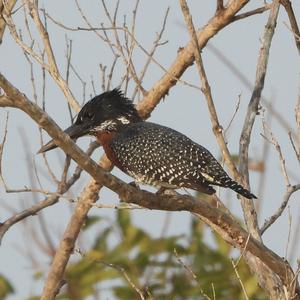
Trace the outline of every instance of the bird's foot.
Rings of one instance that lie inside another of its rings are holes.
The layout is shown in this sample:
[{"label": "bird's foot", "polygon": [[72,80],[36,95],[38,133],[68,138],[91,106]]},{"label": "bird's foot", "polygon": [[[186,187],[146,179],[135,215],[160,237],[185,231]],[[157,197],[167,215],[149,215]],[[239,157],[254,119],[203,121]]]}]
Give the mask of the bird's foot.
[{"label": "bird's foot", "polygon": [[140,188],[137,182],[135,181],[131,181],[133,182],[128,183],[129,185],[139,190],[140,190]]},{"label": "bird's foot", "polygon": [[[133,181],[127,184],[133,187],[138,190],[141,190],[137,182]],[[128,202],[125,200],[121,198],[123,197],[120,197],[120,202]]]},{"label": "bird's foot", "polygon": [[157,190],[156,195],[160,196],[162,195],[166,195],[173,196],[177,195],[177,191],[176,193],[175,189],[166,188],[164,187],[160,187],[158,191]]}]

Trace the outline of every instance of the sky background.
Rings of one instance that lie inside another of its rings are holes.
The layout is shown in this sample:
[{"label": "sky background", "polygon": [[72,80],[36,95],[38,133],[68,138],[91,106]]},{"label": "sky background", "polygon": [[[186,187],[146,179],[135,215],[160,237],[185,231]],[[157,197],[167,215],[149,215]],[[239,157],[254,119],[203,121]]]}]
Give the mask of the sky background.
[{"label": "sky background", "polygon": [[[238,154],[239,139],[251,92],[211,50],[212,46],[216,48],[228,59],[253,83],[255,78],[256,64],[264,28],[268,16],[268,12],[230,24],[214,37],[203,51],[203,59],[221,125],[227,127],[236,109],[240,97],[239,110],[227,134],[228,146],[232,154]],[[297,102],[299,79],[299,59],[293,36],[288,27],[289,22],[285,11],[281,7],[269,59],[269,65],[263,95],[290,125],[290,130],[296,131],[295,106]],[[64,77],[66,70],[66,35],[73,43],[72,64],[86,83],[86,99],[83,99],[82,85],[72,72],[70,78],[70,87],[79,103],[89,100],[94,94],[91,78],[97,93],[101,93],[99,64],[110,66],[114,59],[107,45],[92,32],[66,31],[48,20],[48,30],[59,69]],[[44,188],[52,191],[56,188],[47,178],[41,157],[35,154],[40,147],[38,127],[30,118],[20,111],[0,108],[0,138],[3,136],[6,112],[9,111],[9,130],[3,158],[3,172],[7,185],[12,188],[21,188],[25,186],[36,186],[36,182],[31,182],[27,166],[32,168],[34,160]],[[171,127],[185,134],[211,151],[216,157],[220,157],[219,149],[212,131],[205,99],[199,90],[178,83],[152,113],[150,121]],[[8,299],[19,299],[41,291],[42,285],[32,279],[33,270],[27,252],[34,257],[44,272],[47,267],[48,259],[30,247],[32,240],[29,229],[40,225],[36,217],[30,217],[25,222],[15,225],[6,233],[0,248],[0,273],[5,275],[13,284],[17,293]],[[167,7],[170,9],[163,41],[169,41],[156,52],[155,59],[167,69],[174,61],[178,48],[187,45],[189,38],[178,1],[164,1],[141,1],[137,14],[136,27],[136,39],[149,51],[161,26]],[[0,49],[0,70],[11,83],[33,100],[29,65],[22,51],[6,31]],[[264,196],[261,202],[260,224],[276,211],[282,201],[285,190],[284,180],[281,174],[277,151],[270,147],[266,163],[267,171]],[[137,210],[132,212],[134,223],[156,236],[160,235],[167,214],[170,218],[168,235],[187,232],[192,217],[187,212],[169,213],[157,211]],[[295,226],[299,215],[299,192],[291,197],[289,207],[282,216],[263,236],[265,244],[281,256],[285,256],[289,231],[289,221]],[[74,2],[70,0],[40,1],[40,7],[57,20],[70,27],[86,26]],[[63,94],[48,75],[46,84],[46,109],[50,116],[63,128],[69,127],[70,119]],[[58,204],[42,211],[54,240],[57,244],[75,206],[62,199]],[[299,167],[287,133],[276,120],[268,123],[281,146],[292,184],[299,183]],[[5,194],[4,187],[0,186],[1,213],[0,222],[13,214],[7,207],[20,211],[45,197],[43,195],[23,194]],[[188,1],[196,29],[203,27],[214,14],[215,1],[196,1]],[[264,142],[261,135],[263,115],[268,121],[269,111],[264,105],[253,129],[249,156],[261,160]],[[93,26],[110,26],[100,1],[78,1]],[[148,91],[161,77],[164,71],[152,64],[143,82],[143,87]],[[230,199],[227,203],[235,214],[242,218],[240,203],[234,194],[221,188],[220,199]],[[122,26],[124,14],[131,23],[134,1],[120,1],[118,24]],[[48,153],[49,160],[58,176],[61,170],[64,154],[60,149]],[[22,7],[14,16],[15,23],[22,33],[25,42],[29,41],[24,25],[24,13]],[[42,80],[40,67],[34,63],[34,72],[38,100],[41,105],[42,93]],[[182,79],[198,86],[200,81],[196,69],[193,65],[184,74]],[[147,57],[137,49],[133,57],[134,64],[138,72],[142,70]],[[118,197],[106,189],[101,190],[101,202],[109,204],[118,203]],[[93,208],[89,214],[105,216],[113,220],[115,212],[110,209]],[[123,72],[122,63],[120,58],[112,80],[112,87],[118,86]],[[258,173],[250,172],[251,192],[256,193],[260,178]],[[89,181],[89,176],[84,175],[73,190],[75,195]],[[246,7],[245,11],[261,6],[264,2],[256,0]],[[97,231],[88,233],[85,239],[87,249]],[[128,182],[132,180],[114,168],[113,173]],[[88,137],[80,140],[79,145],[85,148],[92,139]],[[102,156],[103,150],[99,148],[93,156],[97,160]],[[300,7],[294,4],[294,11],[299,21]],[[112,11],[116,1],[109,1],[108,8]],[[40,42],[35,29],[31,26],[36,42]],[[26,154],[24,142],[25,138],[31,154]],[[128,96],[132,95],[134,85],[130,84]],[[298,247],[294,249],[297,257]],[[46,132],[44,138],[48,140]]]}]

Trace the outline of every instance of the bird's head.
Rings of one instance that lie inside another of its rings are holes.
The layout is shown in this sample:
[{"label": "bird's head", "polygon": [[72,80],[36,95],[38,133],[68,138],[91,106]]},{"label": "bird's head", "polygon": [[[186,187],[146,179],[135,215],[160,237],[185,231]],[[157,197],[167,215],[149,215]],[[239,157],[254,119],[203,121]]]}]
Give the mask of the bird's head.
[{"label": "bird's head", "polygon": [[[130,123],[138,122],[142,121],[133,103],[127,98],[124,95],[119,89],[115,89],[103,93],[95,97],[85,104],[80,111],[74,124],[67,128],[65,131],[73,140],[86,135],[94,135],[98,132],[103,131],[117,131],[120,127]],[[42,153],[53,149],[57,147],[54,141],[52,140],[40,149],[38,153]]]}]

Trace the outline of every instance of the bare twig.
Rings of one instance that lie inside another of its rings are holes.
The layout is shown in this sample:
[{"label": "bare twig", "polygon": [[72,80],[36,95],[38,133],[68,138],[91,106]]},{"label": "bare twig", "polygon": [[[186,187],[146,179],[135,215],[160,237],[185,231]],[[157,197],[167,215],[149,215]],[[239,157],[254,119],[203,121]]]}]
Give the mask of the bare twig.
[{"label": "bare twig", "polygon": [[292,194],[300,189],[300,184],[296,184],[298,185],[288,186],[285,194],[286,195],[284,195],[282,203],[278,209],[269,219],[265,221],[260,231],[261,236],[280,216],[281,216],[287,205],[289,201]]},{"label": "bare twig", "polygon": [[[110,69],[110,71],[107,77],[107,82],[106,89],[103,90],[110,90],[111,88],[112,79],[116,64],[119,57],[120,56],[115,56],[115,58]],[[105,81],[103,81],[103,89],[105,86]]]},{"label": "bare twig", "polygon": [[[157,38],[154,40],[152,49],[149,51],[149,55],[147,60],[142,71],[141,72],[139,79],[139,82],[142,82],[149,66],[151,62],[157,48],[165,43],[160,42],[162,38],[162,36],[165,30],[168,16],[169,12],[169,7],[168,7],[165,14],[163,21],[162,27],[159,33],[157,34]],[[134,99],[136,95],[139,88],[138,85],[135,89],[133,94],[132,97]],[[145,95],[145,91],[143,90],[141,90],[143,94],[144,95]]]},{"label": "bare twig", "polygon": [[[78,166],[75,171],[73,175],[71,176],[67,182],[61,181],[56,192],[52,192],[44,190],[29,188],[20,189],[16,190],[8,190],[7,192],[15,193],[18,192],[30,192],[36,193],[38,192],[49,196],[38,203],[35,204],[29,208],[25,209],[18,213],[16,213],[11,217],[6,220],[0,224],[0,242],[7,231],[14,225],[28,217],[36,215],[40,211],[50,206],[54,205],[58,201],[60,197],[63,197],[63,194],[69,190],[80,177],[82,170],[83,169]],[[89,157],[92,153],[99,145],[97,142],[92,142],[86,152]],[[65,175],[63,171],[62,179],[64,179]]]},{"label": "bare twig", "polygon": [[5,182],[4,179],[2,171],[2,164],[4,149],[5,144],[7,136],[8,130],[8,124],[9,114],[7,111],[5,124],[4,128],[4,132],[2,142],[0,145],[0,178],[5,188],[6,187],[7,187]]},{"label": "bare twig", "polygon": [[224,131],[224,137],[227,137],[227,133],[231,126],[236,116],[240,106],[241,99],[241,95],[242,94],[238,95],[238,99],[235,110],[232,116],[232,117]]},{"label": "bare twig", "polygon": [[[253,125],[258,111],[266,73],[270,48],[275,29],[280,5],[279,0],[273,1],[268,20],[266,25],[262,43],[257,64],[255,84],[248,107],[240,139],[240,147],[239,151],[240,163],[240,172],[244,179],[244,184],[249,188],[248,152]],[[260,283],[266,290],[269,294],[271,298],[283,298],[284,290],[282,283],[278,282],[278,278],[259,260],[255,258],[253,260],[246,252],[246,260],[253,271],[258,275],[258,279]],[[258,221],[253,200],[242,197],[241,202],[243,210],[245,222],[250,234],[257,240],[262,241],[258,224]],[[273,286],[278,286],[278,290],[274,290]]]},{"label": "bare twig", "polygon": [[48,34],[43,24],[40,19],[36,5],[34,1],[30,0],[26,0],[27,4],[29,8],[34,21],[36,24],[42,38],[47,55],[48,60],[48,64],[46,64],[41,56],[34,52],[32,48],[24,43],[20,38],[18,34],[14,23],[11,16],[7,12],[3,12],[3,16],[10,31],[11,35],[19,46],[27,53],[33,57],[43,68],[49,72],[49,73],[57,83],[63,92],[66,98],[75,111],[79,111],[80,107],[66,83],[61,76],[58,69],[53,53],[51,45]]},{"label": "bare twig", "polygon": [[291,240],[291,245],[289,249],[288,257],[288,261],[295,261],[299,258],[298,255],[298,251],[297,247],[299,242],[300,224],[300,212],[299,210],[295,219],[296,221],[294,222],[292,239]]},{"label": "bare twig", "polygon": [[290,206],[288,209],[288,221],[289,225],[288,230],[288,235],[286,245],[285,254],[284,258],[287,259],[289,246],[290,246],[291,233],[292,227],[292,215],[290,210]]},{"label": "bare twig", "polygon": [[297,128],[297,137],[298,147],[298,151],[296,151],[299,163],[300,163],[300,85],[299,83],[298,94],[298,99],[297,104],[295,110],[295,116]]},{"label": "bare twig", "polygon": [[285,161],[284,157],[282,153],[281,148],[278,142],[274,136],[270,129],[266,124],[264,121],[263,125],[264,131],[266,135],[262,135],[268,142],[273,144],[274,145],[279,157],[279,160],[284,180],[285,180],[286,190],[282,203],[275,214],[271,216],[268,220],[266,220],[260,231],[262,235],[280,216],[281,216],[288,203],[290,198],[292,194],[298,190],[299,190],[300,186],[300,184],[298,185],[291,186],[289,178],[287,173]]},{"label": "bare twig", "polygon": [[288,133],[291,144],[296,156],[299,163],[300,163],[300,153],[297,149],[293,139],[292,133],[290,132]]},{"label": "bare twig", "polygon": [[[174,253],[176,258],[179,263],[187,272],[193,280],[195,280],[198,285],[199,285],[198,279],[196,275],[190,267],[186,265],[178,254],[175,248],[174,249]],[[201,289],[203,288],[199,287],[201,295],[207,300],[213,300]]]},{"label": "bare twig", "polygon": [[294,37],[296,45],[299,54],[300,56],[300,33],[296,17],[295,16],[292,6],[292,4],[290,0],[280,0],[281,3],[284,7],[286,11],[289,18],[290,23],[292,28],[293,34],[294,32]]},{"label": "bare twig", "polygon": [[[163,66],[154,58],[152,54],[153,50],[147,51],[138,41],[126,27],[88,27],[90,28],[81,27],[73,28],[63,25],[63,28],[68,30],[75,31],[91,31],[95,32],[102,31],[106,34],[107,31],[122,31],[127,34],[131,37],[142,52],[155,64],[165,73],[169,73],[167,74],[172,77],[173,81],[175,81],[196,89],[199,89],[199,87],[186,81],[174,76],[172,73]],[[51,16],[47,15],[56,25],[61,26],[62,26],[60,22],[56,21]],[[108,39],[110,38],[106,37],[105,42],[109,43],[113,50],[115,48],[111,45],[115,45]],[[114,51],[113,51],[115,58],[121,56]],[[138,87],[142,90],[144,94],[146,94],[145,90],[138,84]],[[128,62],[126,58],[126,67],[128,64]]]},{"label": "bare twig", "polygon": [[[260,216],[260,215],[264,197],[263,197],[266,186],[267,172],[266,173],[267,168],[265,166],[267,166],[267,162],[269,157],[270,145],[269,141],[265,139],[263,139],[263,145],[261,159],[264,165],[261,172],[259,176],[259,182],[257,190],[257,195],[260,200],[259,202],[258,200],[255,206],[257,212],[258,220]],[[271,125],[273,118],[274,117],[272,113],[267,114],[267,118],[265,122],[264,120],[265,116],[264,115],[265,112],[263,110],[263,122],[262,124],[266,123],[270,125]],[[275,105],[274,101],[272,101],[274,104]]]},{"label": "bare twig", "polygon": [[235,263],[236,268],[237,267],[244,255],[246,251],[248,243],[250,238],[250,234],[249,233],[247,240],[245,244],[245,246],[239,257]]},{"label": "bare twig", "polygon": [[281,146],[279,144],[277,140],[270,129],[264,121],[263,125],[264,131],[268,136],[265,135],[261,135],[266,139],[270,142],[270,143],[274,145],[279,157],[279,160],[281,169],[284,179],[286,187],[288,187],[292,184],[290,184],[289,175],[288,177],[285,161],[285,159],[281,150]]},{"label": "bare twig", "polygon": [[128,283],[136,292],[139,295],[140,299],[144,300],[146,299],[143,292],[132,280],[123,267],[121,267],[115,264],[104,262],[106,261],[94,260],[93,260],[94,262],[99,263],[106,266],[114,269],[118,271],[125,279]]},{"label": "bare twig", "polygon": [[14,6],[17,1],[15,0],[9,0],[3,1],[5,0],[0,0],[0,46],[2,42],[2,41],[6,26],[7,25],[5,20],[3,16],[3,12],[5,14],[11,14],[12,11]]},{"label": "bare twig", "polygon": [[272,5],[270,4],[265,4],[265,5],[261,7],[248,12],[237,15],[234,17],[234,21],[238,21],[238,20],[246,18],[254,15],[263,13],[271,8]]},{"label": "bare twig", "polygon": [[235,260],[231,259],[231,262],[237,278],[242,288],[244,296],[246,300],[249,300],[249,298],[247,294],[247,292],[243,283],[240,277],[237,269],[237,264],[233,261]]},{"label": "bare twig", "polygon": [[[11,217],[2,223],[0,225],[0,243],[2,239],[7,230],[15,224],[23,220],[29,216],[33,216],[43,209],[54,204],[58,202],[59,196],[57,195],[51,195],[44,200],[35,204],[31,207],[22,211],[22,212],[15,214]],[[59,195],[60,194],[60,190],[58,190]]]},{"label": "bare twig", "polygon": [[216,14],[223,10],[224,8],[223,0],[217,0]]},{"label": "bare twig", "polygon": [[[177,260],[184,268],[193,280],[194,280],[198,283],[197,279],[197,275],[194,273],[192,269],[183,262],[176,249],[175,250],[175,247],[173,251]],[[208,297],[207,295],[207,299],[211,299]]]}]

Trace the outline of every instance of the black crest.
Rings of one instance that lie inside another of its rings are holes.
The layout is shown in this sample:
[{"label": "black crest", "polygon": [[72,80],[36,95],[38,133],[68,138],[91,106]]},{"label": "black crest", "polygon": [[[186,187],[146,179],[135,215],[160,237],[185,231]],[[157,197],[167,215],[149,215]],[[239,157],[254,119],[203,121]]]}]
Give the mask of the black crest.
[{"label": "black crest", "polygon": [[79,113],[77,118],[75,124],[83,126],[87,128],[92,129],[100,125],[104,122],[110,120],[115,120],[119,118],[126,118],[130,123],[135,122],[142,121],[132,101],[125,97],[121,90],[116,88],[110,91],[105,92],[95,97],[85,104]]}]

